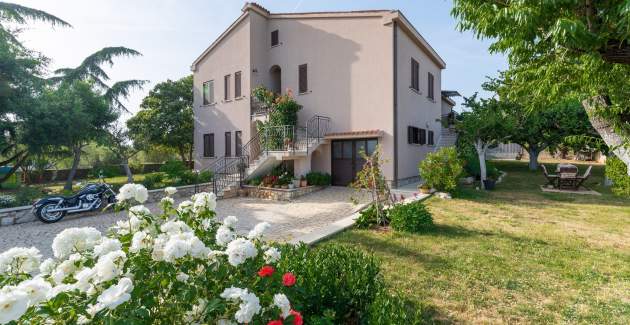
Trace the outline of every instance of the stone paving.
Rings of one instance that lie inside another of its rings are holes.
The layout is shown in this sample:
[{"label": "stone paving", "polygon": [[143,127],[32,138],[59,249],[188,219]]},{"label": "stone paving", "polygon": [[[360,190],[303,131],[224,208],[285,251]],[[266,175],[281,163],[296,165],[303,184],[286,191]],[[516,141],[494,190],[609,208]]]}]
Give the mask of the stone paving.
[{"label": "stone paving", "polygon": [[[272,226],[267,236],[269,240],[289,241],[349,216],[360,207],[350,202],[350,198],[353,192],[351,189],[342,187],[332,187],[298,198],[290,202],[271,201],[244,197],[232,198],[218,201],[217,214],[220,220],[229,215],[233,215],[240,219],[236,229],[242,232],[248,231],[256,224],[264,221],[269,222]],[[35,245],[45,257],[50,257],[52,253],[50,246],[55,235],[66,228],[92,226],[103,232],[118,220],[125,218],[124,214],[105,213],[100,215],[74,218],[70,215],[59,222],[54,224],[46,224],[39,222],[33,222],[4,227],[0,227],[0,253],[14,246],[30,247]],[[153,211],[159,209],[155,203],[146,206]],[[362,202],[368,198],[364,197]]]}]

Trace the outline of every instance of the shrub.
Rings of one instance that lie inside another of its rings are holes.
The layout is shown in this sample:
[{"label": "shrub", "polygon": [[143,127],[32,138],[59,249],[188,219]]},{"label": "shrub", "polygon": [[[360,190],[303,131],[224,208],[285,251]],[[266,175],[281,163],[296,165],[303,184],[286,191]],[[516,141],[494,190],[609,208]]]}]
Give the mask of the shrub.
[{"label": "shrub", "polygon": [[331,178],[330,174],[326,173],[316,172],[309,172],[306,176],[307,181],[308,185],[321,186],[329,186],[331,183]]},{"label": "shrub", "polygon": [[[299,279],[298,283],[304,291],[304,295],[300,297],[299,303],[304,313],[308,315],[334,315],[334,324],[343,324],[350,320],[360,319],[365,320],[368,316],[368,310],[378,291],[384,286],[380,273],[380,265],[376,258],[352,247],[336,244],[329,244],[310,251],[306,245],[290,246],[283,253],[283,260],[279,265],[297,275]],[[306,324],[312,323],[307,320]]]},{"label": "shrub", "polygon": [[8,208],[15,207],[16,205],[16,200],[15,196],[6,194],[2,194],[1,196],[0,194],[0,208]]},{"label": "shrub", "polygon": [[263,182],[263,178],[260,176],[252,178],[248,182],[248,184],[254,186],[258,186],[262,184]]},{"label": "shrub", "polygon": [[180,178],[183,173],[190,170],[186,165],[184,162],[177,160],[173,160],[165,163],[160,167],[160,172],[162,172],[168,175],[169,177],[173,179]]},{"label": "shrub", "polygon": [[158,187],[159,187],[159,185],[164,179],[165,174],[163,173],[157,172],[159,173],[154,173],[146,174],[142,182],[142,183],[146,188],[150,189],[154,189]]},{"label": "shrub", "polygon": [[458,178],[463,171],[462,162],[458,159],[455,147],[445,147],[434,153],[429,153],[425,159],[419,163],[419,170],[421,178],[430,186],[440,191],[444,191],[449,192],[453,190],[457,187],[457,182]]},{"label": "shrub", "polygon": [[396,204],[387,212],[390,220],[390,225],[394,230],[408,232],[421,232],[430,229],[433,225],[433,220],[431,215],[422,202],[418,201],[405,204]]},{"label": "shrub", "polygon": [[200,183],[207,183],[212,181],[213,179],[213,172],[211,171],[207,170],[205,171],[201,171],[199,174],[199,179],[198,179]]},{"label": "shrub", "polygon": [[104,178],[108,178],[125,175],[124,171],[122,167],[118,165],[109,165],[95,164],[92,168],[91,172],[91,176],[95,178],[97,178],[101,175],[101,173]]},{"label": "shrub", "polygon": [[613,182],[612,188],[612,192],[617,195],[621,196],[630,197],[630,176],[627,175],[627,167],[623,161],[617,157],[612,156],[607,158],[606,163],[605,173],[607,177]]},{"label": "shrub", "polygon": [[[364,229],[368,229],[375,226],[380,222],[378,222],[376,206],[371,203],[369,207],[361,211],[359,217],[355,220],[355,224],[357,228]],[[389,223],[386,220],[385,223]]]},{"label": "shrub", "polygon": [[[162,212],[156,216],[143,206],[133,204],[142,203],[146,200],[146,188],[135,184],[126,184],[120,190],[117,210],[127,209],[128,219],[120,221],[104,235],[95,228],[67,228],[55,237],[52,247],[54,257],[41,263],[41,254],[37,248],[13,248],[0,255],[0,299],[9,304],[0,314],[0,322],[15,324],[55,324],[59,323],[84,324],[227,324],[236,320],[240,323],[263,324],[279,319],[282,312],[292,314],[284,319],[286,324],[300,323],[300,302],[310,302],[302,296],[309,292],[299,286],[304,282],[300,274],[290,274],[279,262],[284,248],[264,242],[261,238],[267,226],[263,224],[257,225],[246,238],[236,234],[236,217],[227,217],[223,223],[216,222],[216,197],[210,193],[197,193],[191,200],[175,208],[171,197],[163,199],[160,204]],[[359,285],[359,275],[345,276],[353,286]],[[345,272],[345,260],[336,259]],[[366,274],[362,269],[355,269],[353,273]],[[305,265],[317,265],[304,260]]]},{"label": "shrub", "polygon": [[15,193],[15,206],[19,206],[32,205],[33,201],[38,199],[43,196],[42,190],[36,187],[26,186],[21,186]]}]

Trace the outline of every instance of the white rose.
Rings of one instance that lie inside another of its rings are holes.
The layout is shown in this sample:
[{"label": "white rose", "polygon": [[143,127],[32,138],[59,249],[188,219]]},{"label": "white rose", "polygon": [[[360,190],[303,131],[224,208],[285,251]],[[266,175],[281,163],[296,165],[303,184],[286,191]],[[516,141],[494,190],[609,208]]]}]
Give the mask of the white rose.
[{"label": "white rose", "polygon": [[273,247],[271,247],[265,251],[264,256],[265,262],[268,263],[268,264],[277,262],[281,257],[281,253],[280,252],[277,248]]},{"label": "white rose", "polygon": [[41,255],[38,249],[34,247],[29,248],[19,247],[14,247],[0,254],[0,274],[7,273],[11,273],[15,274],[20,273],[31,273],[39,269],[41,259]]},{"label": "white rose", "polygon": [[281,311],[281,317],[286,318],[290,315],[291,307],[290,303],[286,295],[282,294],[275,294],[273,298],[274,305],[278,307]]},{"label": "white rose", "polygon": [[226,253],[228,256],[228,262],[233,266],[237,266],[245,262],[246,259],[255,257],[258,253],[258,252],[254,244],[250,241],[243,238],[238,238],[231,242],[227,246]]},{"label": "white rose", "polygon": [[136,188],[134,195],[135,200],[140,203],[143,203],[147,201],[148,197],[148,190],[141,184],[135,184]]},{"label": "white rose", "polygon": [[144,249],[149,249],[151,246],[151,241],[152,239],[150,235],[143,231],[139,231],[139,232],[134,233],[131,245],[129,249],[130,252],[137,253],[141,250]]},{"label": "white rose", "polygon": [[167,195],[170,196],[174,195],[177,191],[178,190],[174,187],[166,187],[164,190]]},{"label": "white rose", "polygon": [[120,241],[119,240],[110,238],[104,237],[101,242],[101,243],[95,246],[94,249],[93,256],[97,257],[100,256],[105,255],[110,252],[115,251],[121,250],[122,249],[122,245]]},{"label": "white rose", "polygon": [[225,226],[233,228],[238,222],[238,218],[234,216],[227,216],[223,221],[223,223]]},{"label": "white rose", "polygon": [[17,287],[18,290],[20,290],[26,294],[30,305],[35,305],[41,302],[46,300],[50,294],[52,290],[52,286],[50,283],[39,277],[37,277],[32,279],[23,281]]},{"label": "white rose", "polygon": [[97,302],[104,308],[114,309],[121,304],[129,300],[131,297],[130,293],[131,293],[134,287],[130,278],[121,278],[117,284],[112,286],[105,290],[102,294],[97,297]]},{"label": "white rose", "polygon": [[272,226],[267,222],[261,222],[263,223],[259,223],[249,232],[248,237],[250,239],[260,239],[266,231],[268,229]]},{"label": "white rose", "polygon": [[185,282],[189,279],[189,275],[185,274],[187,273],[179,272],[176,276],[176,280],[181,282]]},{"label": "white rose", "polygon": [[9,322],[18,320],[23,314],[27,311],[28,307],[29,298],[27,294],[21,290],[16,289],[8,292],[4,292],[0,293],[0,324],[4,324]]},{"label": "white rose", "polygon": [[62,259],[65,258],[74,252],[81,252],[93,249],[101,240],[101,233],[96,229],[92,227],[86,227],[82,228],[68,228],[59,233],[54,239],[52,245],[52,249],[55,257]]},{"label": "white rose", "polygon": [[236,233],[234,232],[229,228],[225,226],[220,226],[217,230],[215,237],[216,244],[221,246],[225,246],[232,241],[236,239]]}]

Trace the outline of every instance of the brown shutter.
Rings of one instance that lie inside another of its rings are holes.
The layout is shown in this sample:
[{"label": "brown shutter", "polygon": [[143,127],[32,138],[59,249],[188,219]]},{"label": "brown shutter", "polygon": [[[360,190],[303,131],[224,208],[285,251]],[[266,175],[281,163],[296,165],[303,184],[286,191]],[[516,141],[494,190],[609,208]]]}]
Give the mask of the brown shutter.
[{"label": "brown shutter", "polygon": [[412,57],[411,62],[411,88],[416,89],[414,90],[419,90],[419,63],[415,60]]},{"label": "brown shutter", "polygon": [[409,144],[413,144],[414,142],[414,128],[412,126],[408,126],[408,142]]},{"label": "brown shutter", "polygon": [[231,132],[225,132],[225,155],[226,157],[230,157],[231,155]]},{"label": "brown shutter", "polygon": [[241,97],[242,93],[241,92],[241,73],[240,71],[235,73],[235,96],[236,98]]},{"label": "brown shutter", "polygon": [[271,32],[271,46],[275,46],[279,44],[279,31],[277,30],[275,30]]},{"label": "brown shutter", "polygon": [[418,144],[425,145],[427,143],[426,140],[427,135],[426,134],[426,130],[424,129],[420,129],[420,143]]},{"label": "brown shutter", "polygon": [[428,73],[428,92],[427,97],[431,99],[435,99],[434,92],[434,76],[430,73]]},{"label": "brown shutter", "polygon": [[242,131],[235,131],[235,155],[238,157],[242,156]]},{"label": "brown shutter", "polygon": [[229,92],[230,82],[230,75],[226,75],[224,78],[224,100],[229,100],[229,96],[230,90]]},{"label": "brown shutter", "polygon": [[303,64],[299,66],[299,93],[304,93],[308,91],[308,83],[307,68],[307,64]]},{"label": "brown shutter", "polygon": [[203,149],[204,157],[214,157],[214,134],[210,133],[211,134],[204,134],[204,145]]}]

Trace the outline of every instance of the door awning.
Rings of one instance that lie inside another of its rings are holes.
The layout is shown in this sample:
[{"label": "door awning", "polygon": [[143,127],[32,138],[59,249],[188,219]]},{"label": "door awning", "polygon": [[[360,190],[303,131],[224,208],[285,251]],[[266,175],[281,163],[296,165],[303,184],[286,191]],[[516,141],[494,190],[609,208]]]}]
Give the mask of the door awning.
[{"label": "door awning", "polygon": [[328,133],[325,135],[325,139],[349,139],[370,138],[374,138],[378,137],[379,138],[383,136],[384,132],[381,130],[376,129],[374,130],[364,130],[356,131],[338,132]]}]

